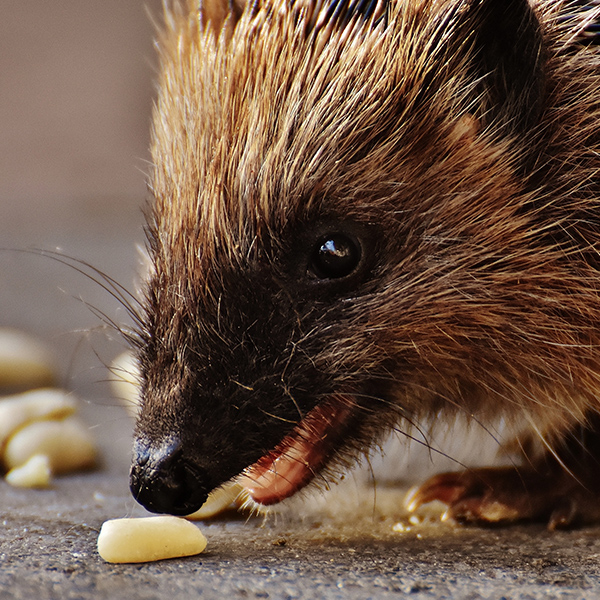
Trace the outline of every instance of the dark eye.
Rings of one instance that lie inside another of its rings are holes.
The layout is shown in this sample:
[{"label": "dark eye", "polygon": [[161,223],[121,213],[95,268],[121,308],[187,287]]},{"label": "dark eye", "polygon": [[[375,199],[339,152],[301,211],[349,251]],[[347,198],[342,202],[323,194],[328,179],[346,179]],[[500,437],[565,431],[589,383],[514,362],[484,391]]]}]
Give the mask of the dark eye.
[{"label": "dark eye", "polygon": [[309,269],[314,275],[320,279],[337,279],[345,277],[351,274],[357,267],[361,258],[361,250],[359,245],[356,241],[345,234],[341,233],[334,233],[322,237],[316,245],[311,256]]}]

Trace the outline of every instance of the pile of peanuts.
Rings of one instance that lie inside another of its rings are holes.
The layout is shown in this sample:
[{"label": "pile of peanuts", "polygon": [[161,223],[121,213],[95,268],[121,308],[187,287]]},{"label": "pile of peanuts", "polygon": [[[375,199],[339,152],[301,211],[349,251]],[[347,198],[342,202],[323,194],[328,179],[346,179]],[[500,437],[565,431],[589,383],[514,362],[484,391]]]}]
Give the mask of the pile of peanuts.
[{"label": "pile of peanuts", "polygon": [[14,486],[42,488],[50,485],[52,475],[89,468],[95,465],[97,452],[88,427],[75,416],[78,404],[71,394],[56,388],[56,375],[50,354],[41,344],[22,333],[11,329],[0,329],[0,459],[7,482]]}]

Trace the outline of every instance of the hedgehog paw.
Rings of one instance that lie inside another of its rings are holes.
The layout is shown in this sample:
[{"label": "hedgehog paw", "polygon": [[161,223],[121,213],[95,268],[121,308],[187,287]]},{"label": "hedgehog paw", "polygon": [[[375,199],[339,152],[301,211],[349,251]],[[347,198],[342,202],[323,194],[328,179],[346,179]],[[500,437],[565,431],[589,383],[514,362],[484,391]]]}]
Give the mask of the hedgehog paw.
[{"label": "hedgehog paw", "polygon": [[453,519],[458,522],[489,525],[510,523],[522,520],[546,520],[550,530],[568,528],[580,523],[600,520],[600,494],[597,486],[584,486],[565,471],[540,473],[532,470],[509,467],[505,468],[484,468],[437,475],[410,491],[405,501],[407,509],[411,512],[436,499],[449,506],[441,520]]}]

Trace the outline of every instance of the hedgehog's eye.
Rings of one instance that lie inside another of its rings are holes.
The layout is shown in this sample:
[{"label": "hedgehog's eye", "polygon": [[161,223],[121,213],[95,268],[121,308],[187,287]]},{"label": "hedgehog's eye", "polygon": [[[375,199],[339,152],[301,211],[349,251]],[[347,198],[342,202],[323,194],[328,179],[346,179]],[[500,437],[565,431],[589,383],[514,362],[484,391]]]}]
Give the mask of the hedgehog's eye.
[{"label": "hedgehog's eye", "polygon": [[361,249],[359,244],[354,239],[343,233],[334,233],[326,235],[319,239],[313,250],[310,258],[309,267],[310,273],[320,279],[337,279],[345,277],[349,275],[356,269],[360,262],[361,256]]}]

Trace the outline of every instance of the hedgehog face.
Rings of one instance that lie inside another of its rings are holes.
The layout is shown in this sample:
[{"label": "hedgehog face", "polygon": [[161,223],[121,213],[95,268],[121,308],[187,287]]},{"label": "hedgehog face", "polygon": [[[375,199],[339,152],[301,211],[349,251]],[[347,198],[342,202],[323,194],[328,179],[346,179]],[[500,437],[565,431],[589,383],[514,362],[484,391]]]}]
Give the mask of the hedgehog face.
[{"label": "hedgehog face", "polygon": [[[294,6],[254,6],[241,14],[207,2],[201,13],[172,9],[161,44],[162,71],[154,122],[152,191],[155,201],[149,213],[148,236],[153,269],[146,287],[146,313],[139,356],[143,386],[131,477],[133,495],[151,511],[184,514],[195,511],[214,488],[237,476],[257,503],[272,504],[344,466],[378,442],[392,427],[443,411],[487,412],[529,403],[532,389],[551,397],[582,398],[570,388],[570,367],[581,358],[570,343],[580,314],[572,292],[573,271],[555,237],[565,230],[553,215],[543,222],[544,186],[569,162],[547,163],[539,158],[552,146],[554,123],[544,119],[548,94],[547,49],[537,17],[527,1],[423,2]],[[573,407],[551,401],[544,407],[544,418],[560,418]],[[564,373],[562,388],[549,391],[546,374]],[[554,357],[541,356],[539,339],[552,343]]]}]

